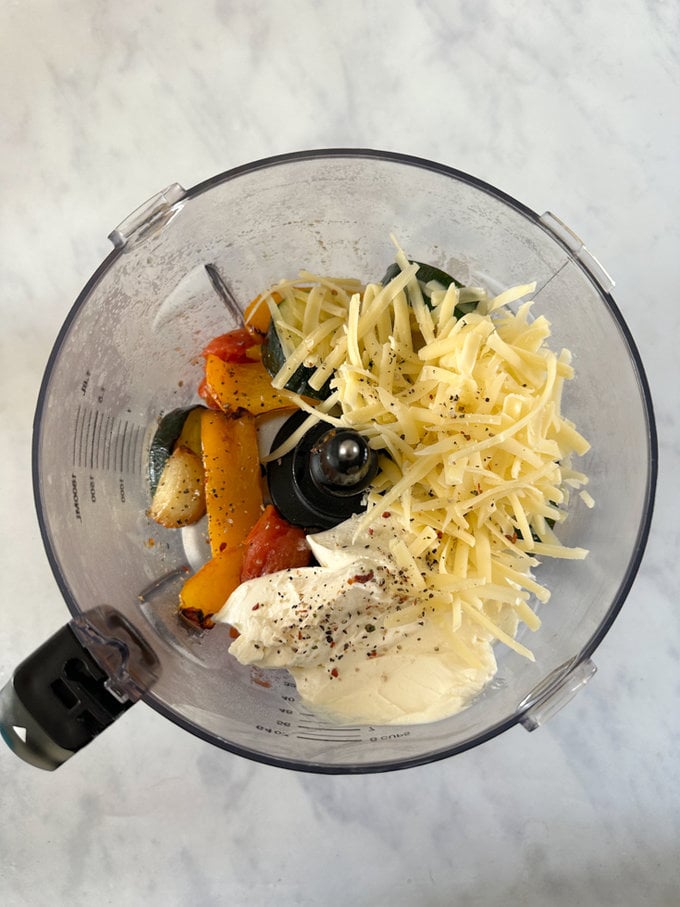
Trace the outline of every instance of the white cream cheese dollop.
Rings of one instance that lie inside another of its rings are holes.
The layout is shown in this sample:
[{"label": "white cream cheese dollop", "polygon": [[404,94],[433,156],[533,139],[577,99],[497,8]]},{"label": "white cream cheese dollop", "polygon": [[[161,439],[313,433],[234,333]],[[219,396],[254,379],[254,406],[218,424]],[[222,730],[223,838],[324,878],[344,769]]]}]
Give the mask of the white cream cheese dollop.
[{"label": "white cream cheese dollop", "polygon": [[246,581],[234,591],[215,619],[233,625],[239,632],[229,651],[242,663],[271,668],[288,668],[305,703],[340,721],[368,724],[422,723],[441,719],[460,710],[494,676],[496,665],[490,637],[472,623],[453,630],[449,611],[438,612],[431,605],[428,592],[417,590],[390,554],[390,544],[401,531],[393,520],[385,520],[354,538],[356,522],[354,518],[329,531],[308,537],[319,566],[287,570]]}]

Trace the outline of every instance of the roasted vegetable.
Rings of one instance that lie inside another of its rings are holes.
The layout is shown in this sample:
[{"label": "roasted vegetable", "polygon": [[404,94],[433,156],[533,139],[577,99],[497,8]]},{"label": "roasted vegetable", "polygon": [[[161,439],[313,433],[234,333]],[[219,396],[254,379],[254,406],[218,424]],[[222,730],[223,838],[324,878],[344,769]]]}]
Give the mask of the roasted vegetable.
[{"label": "roasted vegetable", "polygon": [[195,523],[206,513],[205,484],[202,459],[192,450],[187,447],[180,446],[175,448],[166,461],[148,512],[149,517],[166,528],[178,528]]},{"label": "roasted vegetable", "polygon": [[226,362],[250,362],[259,357],[257,348],[261,342],[261,338],[255,339],[252,333],[245,328],[241,328],[218,336],[209,342],[202,351],[202,355],[206,358],[210,356],[216,356]]},{"label": "roasted vegetable", "polygon": [[[179,446],[179,440],[186,422],[191,414],[200,407],[191,407],[172,410],[162,417],[150,444],[148,462],[148,473],[152,496],[155,492],[167,460],[175,446]],[[197,447],[185,439],[182,443],[182,446],[188,447],[200,456],[200,441]],[[192,419],[193,425],[200,424],[200,420],[195,415]]]},{"label": "roasted vegetable", "polygon": [[195,407],[189,411],[185,420],[181,431],[175,445],[177,447],[184,447],[192,451],[198,456],[202,457],[201,432],[201,419],[202,407]]},{"label": "roasted vegetable", "polygon": [[[434,282],[445,290],[453,283],[459,290],[464,288],[463,284],[445,272],[431,265],[410,260],[410,264],[418,264],[417,278],[425,304],[432,309],[431,291],[428,285]],[[478,304],[478,300],[466,300],[458,303],[454,309],[454,315],[457,320],[475,309]],[[381,282],[384,286],[400,273],[401,269],[398,263],[393,263],[387,270]]]},{"label": "roasted vegetable", "polygon": [[[293,350],[288,339],[280,335],[277,324],[289,325],[300,331],[304,330],[302,313],[310,288],[295,287],[296,298],[284,298],[279,300],[277,317],[271,320],[261,350],[261,360],[271,379],[278,373]],[[326,399],[330,394],[330,379],[319,389],[314,388],[307,382],[317,369],[301,363],[285,383],[285,389],[299,395],[318,400]]]},{"label": "roasted vegetable", "polygon": [[245,411],[235,418],[210,410],[203,410],[201,418],[201,432],[209,538],[213,558],[228,549],[238,548],[263,511],[263,503],[257,435],[254,417]]},{"label": "roasted vegetable", "polygon": [[241,583],[241,570],[244,550],[243,546],[231,549],[226,549],[207,562],[194,574],[185,581],[180,594],[180,611],[187,620],[205,629],[212,626],[211,616],[221,608],[231,593]]},{"label": "roasted vegetable", "polygon": [[[286,356],[273,320],[267,332],[266,338],[262,346],[262,363],[270,378],[275,376],[286,361]],[[286,383],[285,388],[290,391],[309,398],[320,400],[326,399],[330,394],[330,378],[318,391],[308,384],[309,379],[316,369],[300,365]]]},{"label": "roasted vegetable", "polygon": [[206,359],[205,376],[205,386],[212,399],[216,401],[225,413],[234,413],[242,408],[255,416],[282,409],[294,408],[295,404],[286,393],[275,390],[271,384],[271,377],[261,361],[225,361],[214,355],[208,355]]},{"label": "roasted vegetable", "polygon": [[274,506],[268,505],[256,524],[252,527],[245,540],[243,560],[241,570],[241,581],[287,569],[308,566],[313,557],[304,530],[291,524],[281,516]]},{"label": "roasted vegetable", "polygon": [[281,303],[281,295],[276,292],[266,294],[261,294],[253,299],[248,305],[244,312],[244,319],[246,330],[261,343],[264,339],[267,333],[271,319],[271,313],[269,307],[268,300],[271,300],[277,304]]}]

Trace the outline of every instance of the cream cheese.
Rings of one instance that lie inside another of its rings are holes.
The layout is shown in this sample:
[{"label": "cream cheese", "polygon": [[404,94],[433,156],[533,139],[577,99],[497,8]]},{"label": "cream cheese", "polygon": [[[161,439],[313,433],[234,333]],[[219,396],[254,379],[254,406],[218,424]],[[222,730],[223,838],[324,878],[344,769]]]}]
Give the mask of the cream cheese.
[{"label": "cream cheese", "polygon": [[[496,668],[490,637],[470,622],[453,631],[449,612],[437,613],[430,600],[431,593],[416,590],[390,553],[390,542],[404,532],[391,520],[383,519],[379,525],[355,537],[356,520],[352,519],[329,531],[308,537],[319,566],[288,570],[246,581],[234,591],[215,619],[234,625],[240,635],[231,644],[230,652],[242,663],[290,670],[303,700],[310,706],[342,721],[369,724],[419,723],[437,720],[458,711],[494,675]],[[407,622],[400,623],[400,614],[407,614]]]}]

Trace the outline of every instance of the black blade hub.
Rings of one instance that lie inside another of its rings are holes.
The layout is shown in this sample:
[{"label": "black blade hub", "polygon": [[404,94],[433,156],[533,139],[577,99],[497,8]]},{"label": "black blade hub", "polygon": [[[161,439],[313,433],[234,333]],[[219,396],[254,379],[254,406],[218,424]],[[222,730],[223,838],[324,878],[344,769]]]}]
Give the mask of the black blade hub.
[{"label": "black blade hub", "polygon": [[[267,477],[272,501],[281,514],[291,523],[307,528],[324,529],[332,527],[364,509],[364,491],[375,477],[378,467],[376,454],[361,435],[350,429],[329,427],[327,423],[319,422],[304,435],[292,451],[267,464]],[[274,439],[272,450],[280,446],[308,418],[304,412],[297,412],[286,421]]]}]

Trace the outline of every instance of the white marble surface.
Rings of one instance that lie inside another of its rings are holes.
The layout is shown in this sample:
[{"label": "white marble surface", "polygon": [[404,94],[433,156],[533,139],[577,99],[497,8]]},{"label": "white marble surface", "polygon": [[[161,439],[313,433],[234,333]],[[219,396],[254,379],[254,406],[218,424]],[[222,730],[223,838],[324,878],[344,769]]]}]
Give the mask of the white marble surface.
[{"label": "white marble surface", "polygon": [[475,174],[539,210],[552,209],[580,234],[617,280],[616,298],[641,350],[655,397],[661,445],[660,493],[649,550],[628,602],[595,658],[600,671],[587,690],[551,723],[530,736],[521,728],[454,759],[410,771],[359,777],[311,776],[270,768],[228,755],[181,732],[142,704],[55,774],[39,772],[0,748],[0,902],[4,905],[414,905],[672,905],[680,903],[680,718],[678,587],[680,436],[677,341],[680,331],[676,289],[679,283],[680,17],[676,0],[544,4],[534,0],[424,0],[412,3],[239,0],[147,2],[88,0],[6,0],[0,6],[0,205],[1,527],[0,685],[20,660],[68,617],[45,559],[33,510],[30,470],[31,421],[41,374],[58,328],[81,286],[108,250],[107,232],[144,199],[175,179],[188,186],[225,169],[271,154],[312,147],[365,146],[419,154]]}]

